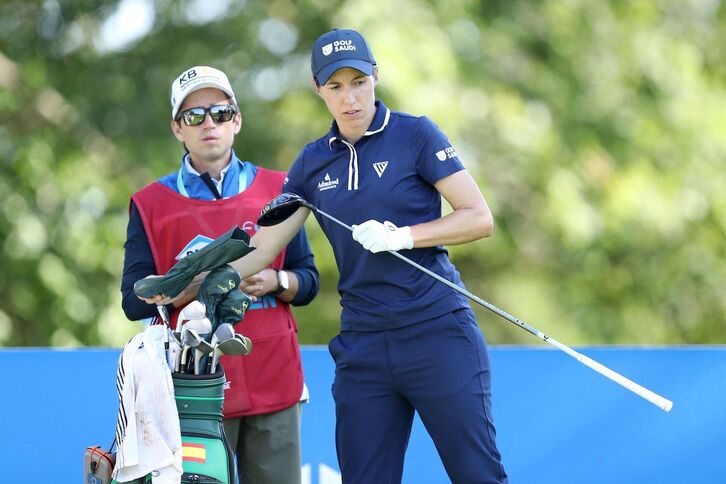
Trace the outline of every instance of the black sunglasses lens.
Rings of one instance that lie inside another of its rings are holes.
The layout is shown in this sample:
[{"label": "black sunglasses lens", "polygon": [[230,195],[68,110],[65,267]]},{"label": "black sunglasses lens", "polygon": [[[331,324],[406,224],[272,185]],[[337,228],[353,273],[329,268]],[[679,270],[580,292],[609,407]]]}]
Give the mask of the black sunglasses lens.
[{"label": "black sunglasses lens", "polygon": [[205,109],[201,108],[192,108],[183,112],[182,115],[184,122],[187,126],[195,126],[200,124],[204,121],[206,114]]},{"label": "black sunglasses lens", "polygon": [[230,105],[224,106],[212,106],[209,110],[210,114],[212,118],[215,122],[225,122],[230,121],[235,113],[234,107]]},{"label": "black sunglasses lens", "polygon": [[219,105],[206,108],[199,107],[186,110],[182,113],[183,122],[188,126],[196,126],[203,123],[207,112],[209,112],[211,117],[214,122],[229,122],[237,111],[233,105]]}]

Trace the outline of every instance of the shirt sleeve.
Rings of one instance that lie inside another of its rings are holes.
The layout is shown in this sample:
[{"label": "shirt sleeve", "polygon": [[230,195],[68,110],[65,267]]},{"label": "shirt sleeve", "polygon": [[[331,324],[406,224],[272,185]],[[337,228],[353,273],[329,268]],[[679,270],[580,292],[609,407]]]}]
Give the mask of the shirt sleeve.
[{"label": "shirt sleeve", "polygon": [[465,168],[459,158],[456,151],[444,133],[428,117],[421,117],[414,135],[413,146],[418,147],[418,153],[414,153],[417,157],[417,170],[423,179],[432,185],[444,178]]},{"label": "shirt sleeve", "polygon": [[125,252],[121,286],[122,300],[122,308],[127,318],[134,321],[156,316],[157,312],[155,305],[145,303],[137,297],[133,290],[133,286],[135,282],[149,275],[157,273],[148,239],[138,209],[132,201],[127,231],[127,238],[124,246]]},{"label": "shirt sleeve", "polygon": [[314,258],[311,247],[307,238],[304,226],[290,242],[287,247],[283,269],[295,273],[298,281],[298,291],[290,304],[297,306],[306,305],[316,296],[319,290],[319,275],[314,262]]},{"label": "shirt sleeve", "polygon": [[303,149],[292,164],[284,181],[282,188],[282,192],[292,193],[298,195],[304,199],[307,199],[304,188],[304,183],[303,162],[305,149]]}]

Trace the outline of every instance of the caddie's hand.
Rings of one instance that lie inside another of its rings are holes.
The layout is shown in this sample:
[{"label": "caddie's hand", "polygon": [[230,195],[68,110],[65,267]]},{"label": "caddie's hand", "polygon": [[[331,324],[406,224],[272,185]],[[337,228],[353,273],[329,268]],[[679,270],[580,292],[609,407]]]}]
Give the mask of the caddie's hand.
[{"label": "caddie's hand", "polygon": [[375,220],[369,220],[359,225],[353,225],[353,230],[352,237],[366,249],[374,253],[385,251],[397,251],[403,249],[409,249],[413,248],[413,240],[411,236],[411,231],[409,226],[399,227],[389,221],[381,223]]},{"label": "caddie's hand", "polygon": [[[158,294],[148,298],[136,296],[147,304],[164,305],[172,304],[176,307],[182,307],[194,300],[198,291],[200,285],[208,273],[208,271],[196,275],[189,285],[176,296],[171,298],[163,294]],[[160,275],[150,275],[145,278],[151,278],[164,277]]]},{"label": "caddie's hand", "polygon": [[270,268],[266,268],[254,275],[242,280],[240,284],[241,291],[256,298],[263,296],[277,288],[277,275],[275,270]]}]

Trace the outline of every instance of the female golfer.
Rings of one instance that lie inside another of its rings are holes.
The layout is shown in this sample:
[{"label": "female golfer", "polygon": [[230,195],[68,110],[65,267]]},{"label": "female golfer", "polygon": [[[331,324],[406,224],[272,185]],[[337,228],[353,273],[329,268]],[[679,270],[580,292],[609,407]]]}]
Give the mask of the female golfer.
[{"label": "female golfer", "polygon": [[[491,405],[490,367],[485,341],[466,298],[385,251],[402,251],[408,258],[455,283],[463,285],[443,246],[464,243],[492,235],[493,218],[484,198],[444,134],[429,119],[393,111],[374,96],[379,70],[366,40],[355,30],[333,30],[317,38],[312,51],[313,86],[334,119],[330,131],[304,148],[291,167],[283,191],[295,193],[323,211],[354,225],[353,234],[324,218],[317,217],[333,248],[340,275],[338,286],[342,307],[340,332],[328,345],[337,366],[332,390],[336,406],[336,447],[344,483],[393,483],[401,481],[405,452],[416,410],[434,442],[449,477],[455,483],[508,482],[496,444]],[[442,218],[442,197],[454,210]],[[256,246],[263,247],[267,240],[254,240]]]}]

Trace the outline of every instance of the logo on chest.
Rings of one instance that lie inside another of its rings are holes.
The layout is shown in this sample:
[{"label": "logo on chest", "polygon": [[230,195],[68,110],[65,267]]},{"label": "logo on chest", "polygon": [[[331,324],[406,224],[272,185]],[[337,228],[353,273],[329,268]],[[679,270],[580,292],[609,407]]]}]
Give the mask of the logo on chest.
[{"label": "logo on chest", "polygon": [[381,178],[388,165],[389,161],[383,161],[374,163],[373,164],[374,169],[379,178]]},{"label": "logo on chest", "polygon": [[336,188],[339,184],[339,178],[331,179],[330,175],[326,172],[324,179],[319,182],[317,186],[319,191],[323,191],[332,189]]}]

